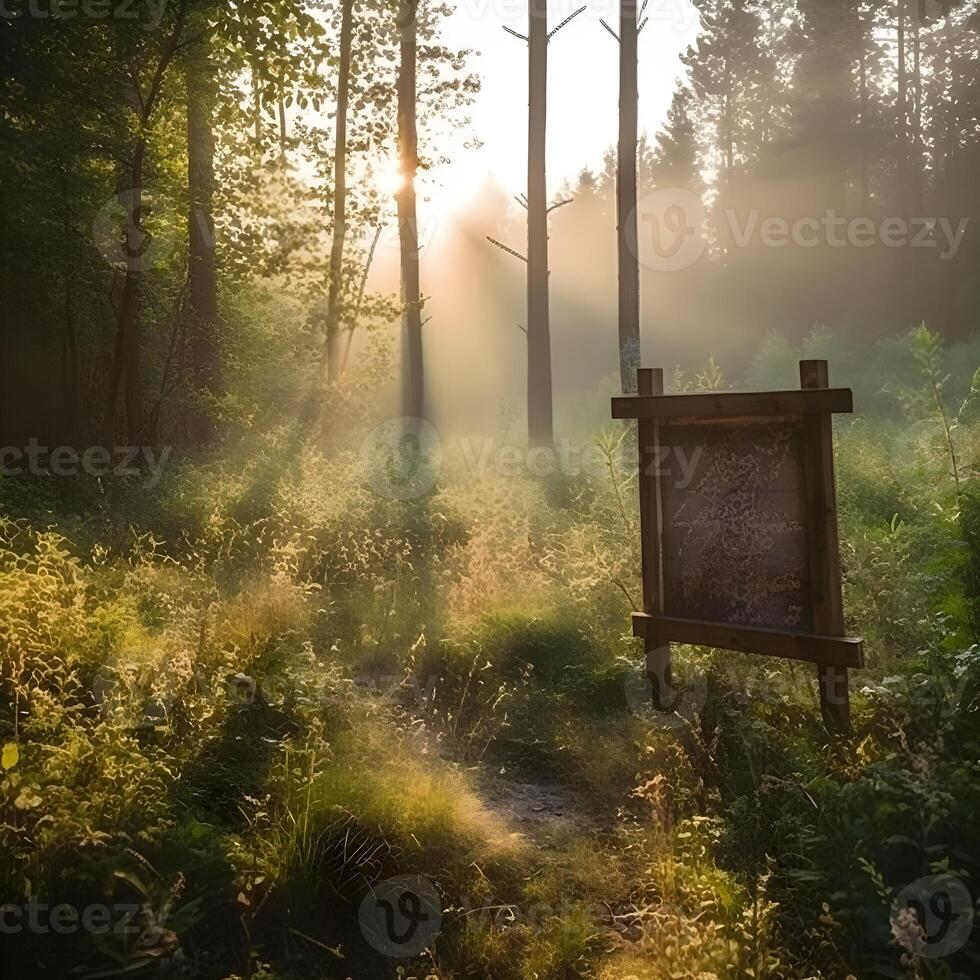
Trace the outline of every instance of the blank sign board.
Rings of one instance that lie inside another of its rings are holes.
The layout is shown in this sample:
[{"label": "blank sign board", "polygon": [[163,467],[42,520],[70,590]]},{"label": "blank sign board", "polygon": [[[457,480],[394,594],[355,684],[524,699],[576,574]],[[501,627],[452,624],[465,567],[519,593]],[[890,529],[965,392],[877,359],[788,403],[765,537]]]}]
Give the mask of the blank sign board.
[{"label": "blank sign board", "polygon": [[779,657],[816,664],[824,724],[835,734],[849,731],[848,669],[863,666],[863,642],[845,632],[836,506],[832,415],[853,412],[853,394],[847,389],[831,389],[826,361],[803,361],[800,365],[801,389],[757,392],[704,391],[665,395],[662,370],[640,369],[637,374],[637,394],[612,398],[612,418],[638,420],[640,527],[642,554],[643,608],[632,613],[634,634],[644,639],[653,700],[662,710],[673,710],[671,642]]},{"label": "blank sign board", "polygon": [[665,462],[661,470],[663,612],[665,616],[800,633],[813,631],[807,539],[807,513],[802,422],[797,419],[674,424],[661,426],[659,440]]}]

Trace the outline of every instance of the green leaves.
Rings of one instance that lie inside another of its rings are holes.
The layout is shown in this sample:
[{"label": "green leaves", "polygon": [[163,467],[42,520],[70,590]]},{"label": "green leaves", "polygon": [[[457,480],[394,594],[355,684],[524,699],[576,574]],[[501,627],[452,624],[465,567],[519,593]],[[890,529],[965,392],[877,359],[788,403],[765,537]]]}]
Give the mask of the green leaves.
[{"label": "green leaves", "polygon": [[6,772],[15,768],[19,760],[19,749],[17,743],[13,742],[4,745],[0,759],[0,765]]}]

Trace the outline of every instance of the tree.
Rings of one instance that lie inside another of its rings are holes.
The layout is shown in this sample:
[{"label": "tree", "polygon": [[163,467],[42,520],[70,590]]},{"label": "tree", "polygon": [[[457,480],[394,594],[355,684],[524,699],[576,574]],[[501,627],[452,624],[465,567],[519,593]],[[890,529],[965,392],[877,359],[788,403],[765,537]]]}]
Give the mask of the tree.
[{"label": "tree", "polygon": [[528,245],[527,265],[528,431],[530,444],[549,446],[554,442],[549,287],[547,167],[546,160],[548,44],[549,38],[546,0],[529,0],[529,34],[528,190],[527,195]]},{"label": "tree", "polygon": [[619,125],[617,183],[617,213],[619,280],[619,333],[620,367],[622,389],[625,394],[636,392],[636,372],[641,362],[640,321],[640,287],[637,200],[638,80],[638,53],[639,11],[638,0],[620,0],[620,32]]},{"label": "tree", "polygon": [[[198,40],[189,46],[185,55],[187,138],[188,212],[188,273],[192,346],[192,367],[196,388],[214,393],[218,385],[218,357],[215,337],[218,314],[218,292],[214,232],[214,90],[215,80],[211,49],[212,40],[210,31],[205,25]],[[207,440],[211,433],[211,424],[205,411],[197,413],[196,438]]]},{"label": "tree", "polygon": [[695,128],[690,109],[691,91],[682,80],[675,89],[665,126],[658,135],[651,168],[653,181],[657,187],[676,188],[698,192],[701,188],[699,150]]},{"label": "tree", "polygon": [[134,120],[135,136],[127,159],[119,174],[119,201],[127,213],[127,267],[119,304],[114,350],[106,395],[106,407],[103,422],[103,442],[108,447],[112,447],[120,387],[123,391],[126,413],[127,435],[130,445],[138,445],[143,433],[142,396],[140,366],[140,288],[143,270],[143,220],[144,170],[148,145],[148,131],[162,97],[164,83],[177,55],[187,23],[189,0],[181,0],[159,49],[139,38],[134,46],[126,36],[122,52],[128,63],[129,72],[121,76],[120,83]]},{"label": "tree", "polygon": [[420,282],[417,204],[415,186],[419,162],[417,120],[417,82],[418,0],[399,0],[400,69],[398,83],[398,130],[399,164],[401,184],[397,197],[403,312],[404,390],[404,416],[411,418],[422,418],[424,410],[424,373],[422,327],[422,300]]},{"label": "tree", "polygon": [[333,237],[331,250],[329,292],[326,327],[326,345],[328,380],[334,382],[339,379],[341,371],[341,339],[340,326],[343,283],[345,242],[347,231],[347,132],[351,82],[354,0],[343,0],[340,45],[340,62],[336,114],[336,132],[334,152],[333,225]]}]

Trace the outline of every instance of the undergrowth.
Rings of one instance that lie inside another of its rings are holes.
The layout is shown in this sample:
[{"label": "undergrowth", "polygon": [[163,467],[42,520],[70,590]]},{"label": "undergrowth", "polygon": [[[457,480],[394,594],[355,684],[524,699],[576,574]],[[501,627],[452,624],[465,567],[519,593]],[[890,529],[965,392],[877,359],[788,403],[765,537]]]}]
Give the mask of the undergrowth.
[{"label": "undergrowth", "polygon": [[[655,714],[635,695],[642,650],[628,628],[640,592],[635,480],[619,466],[630,445],[611,429],[595,441],[597,468],[585,475],[540,478],[468,473],[465,460],[447,457],[441,482],[421,500],[389,500],[365,487],[351,446],[316,447],[279,430],[222,459],[174,464],[153,491],[79,485],[66,495],[4,482],[0,531],[0,892],[5,902],[133,907],[127,929],[3,935],[2,962],[9,977],[189,976],[278,980],[319,977],[594,978],[971,977],[980,971],[974,944],[941,960],[930,959],[892,922],[890,902],[910,881],[950,871],[980,895],[980,759],[978,611],[980,500],[975,488],[977,427],[972,389],[943,376],[934,334],[915,332],[907,386],[892,397],[907,418],[858,416],[835,431],[848,628],[866,639],[867,668],[852,672],[853,737],[831,741],[821,728],[812,668],[701,649],[674,648],[681,703],[674,715]],[[399,964],[371,946],[358,924],[359,904],[382,880],[421,874],[438,890],[443,913],[438,937],[420,957]],[[494,785],[554,786],[576,802],[574,820],[534,823],[495,803]],[[681,386],[726,386],[715,363]]]}]

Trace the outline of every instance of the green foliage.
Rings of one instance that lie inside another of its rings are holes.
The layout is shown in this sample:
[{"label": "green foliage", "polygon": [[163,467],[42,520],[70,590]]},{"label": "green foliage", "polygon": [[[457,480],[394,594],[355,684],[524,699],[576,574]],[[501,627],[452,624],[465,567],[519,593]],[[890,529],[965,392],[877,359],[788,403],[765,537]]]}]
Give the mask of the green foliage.
[{"label": "green foliage", "polygon": [[[807,667],[678,646],[674,673],[694,705],[665,723],[630,700],[642,649],[627,632],[639,593],[635,477],[622,468],[627,436],[600,434],[594,470],[572,478],[474,476],[450,453],[433,496],[409,502],[383,501],[362,484],[354,452],[371,424],[369,395],[334,391],[330,412],[350,411],[351,428],[326,452],[292,424],[259,431],[245,410],[235,421],[248,451],[173,465],[154,488],[117,487],[93,515],[88,489],[64,500],[4,489],[8,513],[63,518],[43,531],[22,516],[5,518],[0,546],[0,837],[0,884],[17,901],[39,894],[76,902],[139,899],[148,946],[111,936],[76,936],[51,961],[98,971],[140,970],[150,959],[221,976],[391,976],[391,966],[363,941],[356,910],[374,883],[396,875],[420,873],[433,881],[444,901],[443,927],[432,951],[404,968],[414,976],[492,975],[508,980],[682,976],[811,977],[902,975],[904,951],[892,941],[888,896],[939,867],[976,881],[979,666],[975,645],[978,501],[969,478],[958,493],[927,451],[913,465],[906,451],[914,425],[867,415],[837,426],[842,543],[850,627],[865,638],[869,666],[851,674],[855,738],[828,746],[816,709],[815,674]],[[257,407],[303,389],[297,374],[250,393]],[[255,336],[242,342],[242,377],[253,371],[248,353],[271,343],[256,313]],[[726,380],[712,360],[695,385],[713,389]],[[16,954],[33,971],[40,947],[29,940]],[[969,976],[968,951],[959,952],[949,968]],[[964,415],[959,439],[976,424]]]}]

